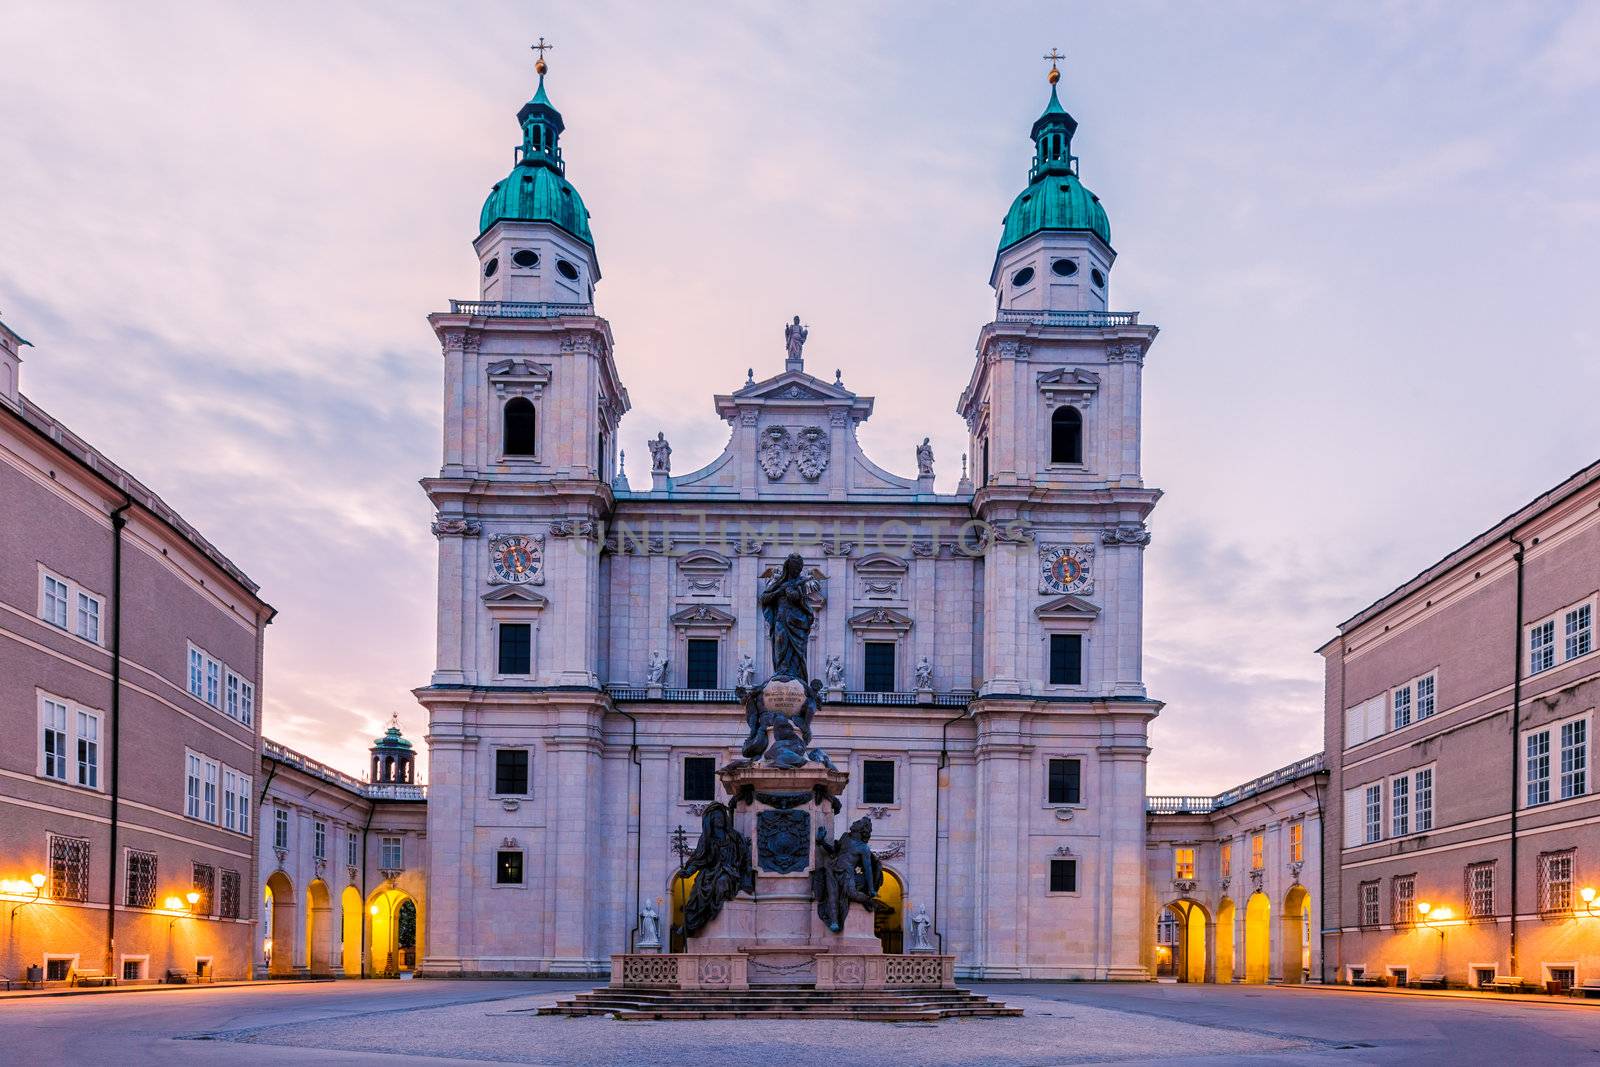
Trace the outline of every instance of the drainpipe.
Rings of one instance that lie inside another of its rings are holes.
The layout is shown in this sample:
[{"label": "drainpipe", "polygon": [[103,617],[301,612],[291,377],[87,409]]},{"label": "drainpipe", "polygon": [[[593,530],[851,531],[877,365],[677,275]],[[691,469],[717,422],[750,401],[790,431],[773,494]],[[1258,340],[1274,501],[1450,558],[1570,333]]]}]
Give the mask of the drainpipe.
[{"label": "drainpipe", "polygon": [[1509,974],[1518,975],[1517,950],[1519,788],[1520,730],[1520,710],[1523,675],[1522,638],[1524,603],[1525,551],[1523,543],[1513,533],[1507,537],[1517,547],[1513,557],[1516,566],[1515,625],[1513,636],[1514,670],[1513,699],[1510,734],[1511,752],[1510,797],[1510,886]]},{"label": "drainpipe", "polygon": [[974,714],[970,705],[959,714],[945,721],[941,728],[941,750],[936,776],[935,791],[935,835],[933,845],[933,901],[934,905],[933,928],[940,955],[944,955],[941,910],[939,905],[940,887],[940,839],[943,789],[939,781],[948,766],[948,726]]},{"label": "drainpipe", "polygon": [[120,698],[122,683],[122,533],[126,523],[126,514],[133,505],[132,498],[124,494],[122,504],[110,513],[113,536],[112,571],[112,606],[110,726],[110,752],[109,785],[110,799],[107,924],[104,974],[115,975],[117,871],[119,824],[120,726]]},{"label": "drainpipe", "polygon": [[635,840],[634,902],[633,909],[634,925],[629,929],[627,951],[633,953],[641,919],[642,839],[642,808],[643,804],[642,781],[642,764],[638,749],[638,722],[635,716],[618,708],[612,707],[616,712],[629,720],[632,727],[632,737],[630,745],[630,759],[636,769],[637,802],[633,814],[633,832]]}]

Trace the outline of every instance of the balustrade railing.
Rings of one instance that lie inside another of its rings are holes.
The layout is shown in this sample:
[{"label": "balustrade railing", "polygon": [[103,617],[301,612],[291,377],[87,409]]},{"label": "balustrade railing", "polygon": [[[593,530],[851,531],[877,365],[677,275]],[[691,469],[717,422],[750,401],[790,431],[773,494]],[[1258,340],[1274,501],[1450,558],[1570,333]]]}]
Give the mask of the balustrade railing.
[{"label": "balustrade railing", "polygon": [[[695,689],[683,687],[663,687],[652,691],[652,687],[618,684],[609,684],[604,687],[608,695],[617,703],[652,701],[676,703],[727,703],[739,700],[735,689]],[[846,691],[838,698],[829,698],[829,702],[851,705],[914,706],[924,703],[942,707],[965,707],[977,696],[972,690],[953,690],[926,695],[915,692],[866,692]]]},{"label": "balustrade railing", "polygon": [[588,316],[594,314],[593,304],[579,303],[477,301],[450,300],[451,313],[497,318],[538,319],[581,315]]},{"label": "balustrade railing", "polygon": [[1199,814],[1208,813],[1216,808],[1215,798],[1208,796],[1147,796],[1146,801],[1147,812],[1155,814]]},{"label": "balustrade railing", "polygon": [[1146,811],[1153,814],[1204,814],[1236,803],[1274,787],[1323,770],[1325,766],[1324,753],[1317,753],[1243,784],[1213,796],[1146,796]]},{"label": "balustrade railing", "polygon": [[1085,328],[1098,328],[1133,325],[1138,325],[1138,312],[1119,312],[1084,310],[1078,311],[1058,310],[1000,309],[997,314],[997,323],[1018,323],[1041,326]]}]

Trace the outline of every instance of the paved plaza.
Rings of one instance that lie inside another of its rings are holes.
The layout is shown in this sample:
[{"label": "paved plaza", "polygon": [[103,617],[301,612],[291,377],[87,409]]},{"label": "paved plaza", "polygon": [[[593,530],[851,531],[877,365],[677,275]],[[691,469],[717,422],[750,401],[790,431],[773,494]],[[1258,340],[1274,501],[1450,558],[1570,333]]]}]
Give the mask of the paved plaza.
[{"label": "paved plaza", "polygon": [[1039,1065],[1110,1062],[1150,1064],[1216,1063],[1477,1064],[1593,1062],[1600,1054],[1600,1010],[1581,1006],[1242,986],[1043,984],[977,984],[974,988],[1027,1009],[1026,1017],[911,1025],[801,1021],[638,1023],[537,1016],[532,1010],[586,985],[577,982],[351,982],[148,992],[0,1001],[0,1045],[10,1063],[123,1063],[332,1064],[509,1062],[525,1064],[740,1067],[756,1061],[853,1067],[886,1062],[938,1065]]}]

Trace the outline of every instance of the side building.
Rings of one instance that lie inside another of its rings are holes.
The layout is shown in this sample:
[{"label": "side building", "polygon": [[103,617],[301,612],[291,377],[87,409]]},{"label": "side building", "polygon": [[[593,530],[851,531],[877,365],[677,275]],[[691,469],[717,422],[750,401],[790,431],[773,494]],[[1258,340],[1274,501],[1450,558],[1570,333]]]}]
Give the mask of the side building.
[{"label": "side building", "polygon": [[0,976],[25,980],[34,966],[49,985],[98,978],[154,982],[172,971],[236,979],[249,975],[255,886],[254,813],[264,630],[274,613],[248,578],[158,496],[18,391],[21,336],[0,325],[0,727]]},{"label": "side building", "polygon": [[1600,463],[1595,463],[1530,502],[1339,626],[1339,635],[1320,650],[1326,661],[1325,729],[1330,780],[1325,854],[1329,885],[1325,954],[1341,980],[1376,977],[1406,982],[1436,976],[1453,985],[1481,986],[1502,975],[1545,987],[1600,977],[1600,907],[1591,907],[1600,878],[1600,793],[1589,770],[1588,750],[1600,685],[1594,623],[1600,582]]},{"label": "side building", "polygon": [[348,977],[390,976],[415,971],[423,942],[428,861],[426,833],[426,787],[416,781],[414,746],[401,735],[397,720],[371,747],[371,779],[364,782],[268,739],[263,742],[261,761],[262,800],[259,860],[263,884],[254,973],[259,977],[333,976]]},{"label": "side building", "polygon": [[1146,841],[1147,877],[1146,964],[1153,975],[1185,982],[1299,983],[1325,981],[1321,957],[1321,911],[1323,895],[1322,822],[1328,779],[1321,752],[1215,796],[1154,796],[1147,798]]}]

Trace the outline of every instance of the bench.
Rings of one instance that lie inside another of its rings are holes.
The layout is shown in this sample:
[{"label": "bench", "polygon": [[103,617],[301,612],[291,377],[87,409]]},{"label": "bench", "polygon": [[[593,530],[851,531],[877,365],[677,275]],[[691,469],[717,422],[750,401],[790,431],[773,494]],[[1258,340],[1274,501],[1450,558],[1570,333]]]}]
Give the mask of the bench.
[{"label": "bench", "polygon": [[78,986],[115,986],[118,982],[117,978],[98,969],[79,969],[73,970],[71,984]]},{"label": "bench", "polygon": [[215,978],[211,973],[199,974],[193,971],[167,970],[166,975],[166,983],[171,984],[190,984],[214,982]]},{"label": "bench", "polygon": [[1387,976],[1377,975],[1363,974],[1350,977],[1350,984],[1354,986],[1361,986],[1378,987],[1387,986]]},{"label": "bench", "polygon": [[1531,985],[1526,979],[1516,976],[1507,976],[1495,975],[1491,981],[1487,983],[1487,987],[1497,992],[1508,993],[1515,993],[1528,991],[1532,989]]},{"label": "bench", "polygon": [[1445,975],[1441,974],[1427,974],[1419,976],[1410,983],[1413,988],[1424,989],[1447,989],[1447,981]]},{"label": "bench", "polygon": [[1570,990],[1571,994],[1587,998],[1587,997],[1600,995],[1600,978],[1590,978]]}]

